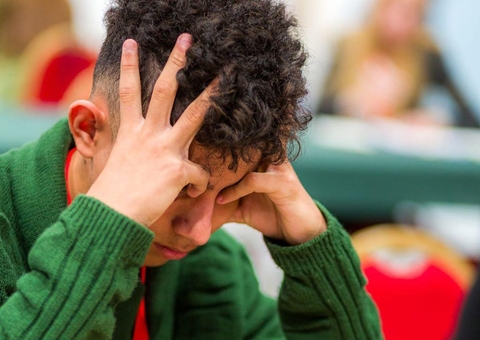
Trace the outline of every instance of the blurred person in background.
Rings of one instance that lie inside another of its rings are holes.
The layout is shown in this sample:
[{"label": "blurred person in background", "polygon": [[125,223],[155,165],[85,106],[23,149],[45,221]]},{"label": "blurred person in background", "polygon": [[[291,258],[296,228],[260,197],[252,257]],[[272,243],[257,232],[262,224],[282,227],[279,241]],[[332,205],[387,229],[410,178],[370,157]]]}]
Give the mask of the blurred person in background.
[{"label": "blurred person in background", "polygon": [[94,54],[79,45],[73,32],[71,8],[67,0],[0,0],[0,102],[4,104],[55,105],[60,102],[69,85],[78,74],[92,65],[95,59]]},{"label": "blurred person in background", "polygon": [[[368,119],[379,118],[393,118],[415,124],[452,125],[477,127],[478,123],[473,113],[447,73],[439,49],[423,24],[427,0],[378,0],[366,25],[343,39],[338,46],[334,59],[333,66],[328,77],[323,95],[317,110],[319,114],[340,114]],[[430,86],[439,86],[447,91],[457,108],[455,113],[450,112],[443,107],[444,101],[438,101],[437,105],[422,106],[423,97]]]}]

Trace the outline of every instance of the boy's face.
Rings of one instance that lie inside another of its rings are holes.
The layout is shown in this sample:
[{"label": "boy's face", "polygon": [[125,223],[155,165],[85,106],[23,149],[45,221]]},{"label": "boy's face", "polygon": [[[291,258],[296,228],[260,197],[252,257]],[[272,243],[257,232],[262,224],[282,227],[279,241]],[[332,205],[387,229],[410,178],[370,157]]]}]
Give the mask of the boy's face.
[{"label": "boy's face", "polygon": [[243,177],[257,167],[256,163],[250,164],[240,160],[237,171],[228,170],[229,159],[225,162],[215,156],[207,158],[208,154],[205,149],[196,145],[191,145],[189,159],[209,170],[211,174],[207,190],[195,199],[187,195],[186,190],[182,190],[176,199],[165,212],[150,228],[155,233],[154,240],[149,250],[144,264],[148,266],[159,266],[170,260],[177,260],[182,258],[198,246],[206,243],[211,234],[231,219],[237,208],[238,201],[223,205],[216,204],[216,199],[220,191],[239,182]]},{"label": "boy's face", "polygon": [[[210,237],[211,233],[215,231],[225,223],[231,221],[238,206],[238,201],[223,205],[216,204],[216,198],[222,190],[239,182],[247,174],[257,169],[260,155],[251,163],[247,163],[239,159],[236,171],[227,169],[231,159],[227,158],[225,162],[214,153],[209,152],[194,142],[190,145],[189,154],[189,160],[201,166],[211,174],[207,190],[198,197],[192,198],[187,194],[185,189],[181,191],[175,200],[158,220],[149,227],[155,234],[153,242],[146,257],[144,264],[148,266],[159,266],[170,260],[181,259],[198,246],[206,243]],[[102,129],[96,131],[95,138],[92,148],[93,155],[87,175],[80,176],[86,183],[82,186],[85,190],[79,192],[87,192],[92,183],[96,180],[105,167],[114,143],[107,120]],[[95,104],[102,112],[108,112],[106,101],[97,99]],[[155,196],[150,199],[155,200]]]}]

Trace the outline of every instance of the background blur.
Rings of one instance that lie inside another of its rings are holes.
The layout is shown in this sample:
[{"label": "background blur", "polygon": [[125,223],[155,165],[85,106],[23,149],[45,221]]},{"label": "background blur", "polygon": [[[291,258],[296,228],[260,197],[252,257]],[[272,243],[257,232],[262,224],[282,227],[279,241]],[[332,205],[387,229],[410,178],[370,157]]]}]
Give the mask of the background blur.
[{"label": "background blur", "polygon": [[[480,12],[480,2],[468,0],[432,0],[427,11],[426,23],[442,50],[453,78],[480,115],[480,97],[477,92],[480,87],[480,69],[477,64],[480,57],[480,44],[478,44],[478,33],[480,29],[480,23],[476,14]],[[360,26],[374,5],[375,0],[285,0],[300,21],[305,42],[310,54],[310,60],[307,75],[311,92],[310,105],[317,105],[324,81],[329,69],[334,46],[342,36]],[[96,49],[101,45],[103,33],[102,18],[104,10],[108,4],[108,0],[69,0],[73,10],[73,19],[76,33],[82,42]]]}]

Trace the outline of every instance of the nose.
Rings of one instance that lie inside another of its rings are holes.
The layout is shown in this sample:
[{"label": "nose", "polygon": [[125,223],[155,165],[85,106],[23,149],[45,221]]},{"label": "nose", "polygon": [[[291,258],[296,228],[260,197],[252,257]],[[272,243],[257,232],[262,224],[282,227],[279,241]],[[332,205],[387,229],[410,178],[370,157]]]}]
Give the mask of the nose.
[{"label": "nose", "polygon": [[188,198],[187,200],[191,201],[190,204],[184,204],[185,208],[181,213],[176,215],[173,219],[172,224],[174,232],[190,240],[194,245],[199,246],[205,244],[210,238],[212,231],[212,220],[215,201],[215,197],[209,198],[201,194],[198,198]]}]

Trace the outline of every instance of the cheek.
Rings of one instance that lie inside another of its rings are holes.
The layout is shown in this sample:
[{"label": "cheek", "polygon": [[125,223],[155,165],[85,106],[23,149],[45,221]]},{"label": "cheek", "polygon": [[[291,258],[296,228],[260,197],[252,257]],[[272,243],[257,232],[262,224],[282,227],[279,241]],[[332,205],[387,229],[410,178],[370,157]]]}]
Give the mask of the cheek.
[{"label": "cheek", "polygon": [[182,209],[182,204],[176,200],[167,208],[167,210],[148,228],[152,231],[157,235],[164,237],[172,232],[173,232],[172,221],[176,215],[181,214],[183,210]]},{"label": "cheek", "polygon": [[159,235],[163,237],[170,233],[171,228],[172,230],[170,220],[167,216],[169,215],[164,214],[149,227],[149,228],[155,235]]},{"label": "cheek", "polygon": [[228,222],[229,222],[233,221],[231,220],[237,209],[239,201],[235,201],[228,204],[222,205],[220,205],[216,204],[214,210],[212,218],[212,232],[216,231],[217,230],[224,224]]}]

